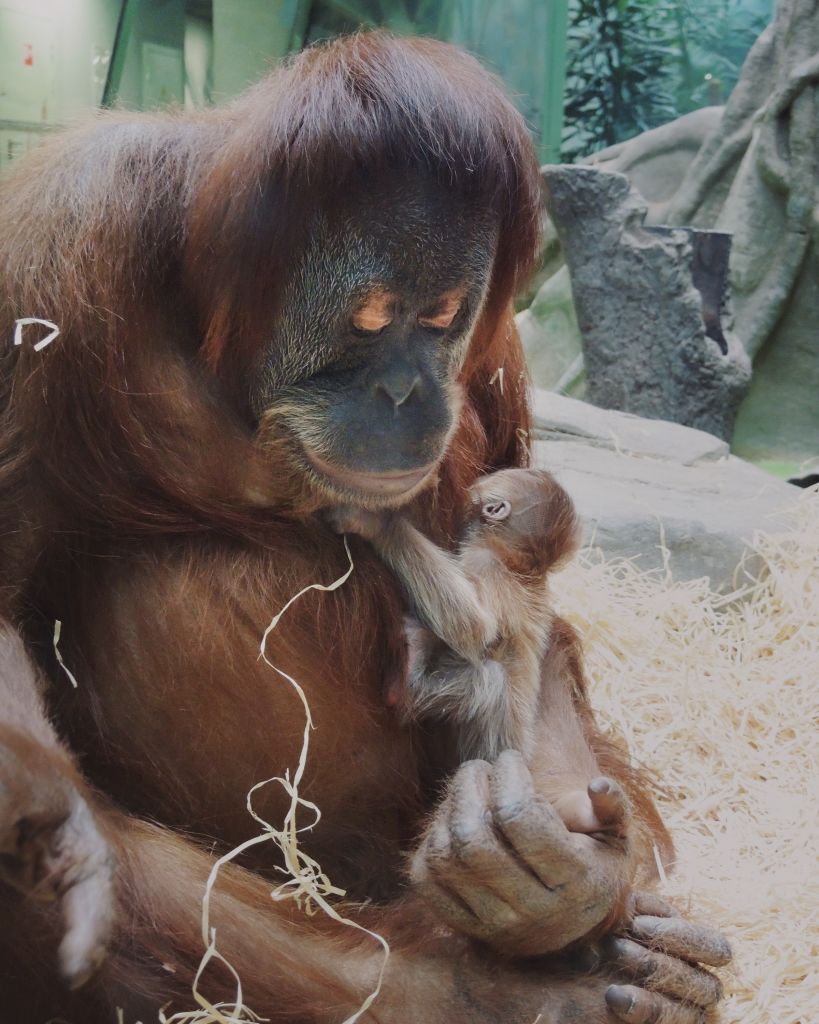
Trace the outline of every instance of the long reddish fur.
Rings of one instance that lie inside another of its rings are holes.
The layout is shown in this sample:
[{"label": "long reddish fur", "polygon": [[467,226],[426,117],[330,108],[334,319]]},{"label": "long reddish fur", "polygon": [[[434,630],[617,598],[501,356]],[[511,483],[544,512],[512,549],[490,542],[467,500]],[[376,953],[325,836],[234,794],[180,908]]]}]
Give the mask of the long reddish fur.
[{"label": "long reddish fur", "polygon": [[[338,539],[307,517],[288,467],[272,467],[254,441],[238,387],[260,353],[289,266],[297,259],[307,214],[334,205],[363,167],[382,173],[418,168],[481,202],[502,225],[490,290],[464,366],[462,417],[435,486],[417,501],[417,518],[441,539],[458,536],[464,489],[478,474],[526,462],[529,424],[525,367],[512,316],[512,296],[536,259],[540,206],[540,181],[525,124],[477,62],[441,44],[373,33],[309,50],[222,109],[189,115],[107,114],[46,144],[0,186],[0,323],[7,338],[17,317],[42,315],[59,323],[62,336],[42,353],[4,345],[0,351],[0,555],[4,570],[0,613],[41,644],[54,617],[68,619],[64,653],[84,681],[73,711],[57,705],[63,729],[87,751],[86,774],[107,781],[122,806],[155,814],[167,825],[196,828],[198,794],[161,772],[178,754],[157,741],[159,722],[128,735],[117,704],[139,708],[139,689],[174,679],[200,708],[223,714],[196,699],[201,679],[214,673],[239,695],[251,685],[241,643],[300,586],[344,570]],[[197,901],[210,859],[188,839],[123,816],[99,800],[121,866],[122,928],[108,969],[80,1005],[135,1005],[170,994],[184,1000],[199,953]],[[377,700],[383,680],[401,658],[400,600],[382,566],[359,544],[353,578],[329,600],[297,606],[270,642],[270,658],[297,676],[319,706],[354,684],[355,701],[338,707],[338,734],[387,719]],[[228,870],[228,944],[237,947],[244,982],[262,1014],[292,1021],[327,1019],[327,1000],[350,998],[334,971],[289,958],[287,941],[276,929],[327,934],[331,949],[353,950],[357,943],[320,919],[304,925],[267,903],[258,876]],[[430,929],[422,910],[398,905],[365,918],[394,934],[399,948],[410,948]],[[19,924],[9,959],[31,942],[33,963],[44,958],[42,926],[6,894],[6,910]],[[409,828],[418,828],[435,790],[415,763],[404,770]],[[203,655],[155,644],[151,625],[165,620],[203,641]],[[283,697],[276,735],[301,735],[301,710]],[[44,991],[34,975],[16,1017],[23,1022]],[[219,839],[230,843],[243,808],[225,807]],[[606,770],[628,782],[632,778],[621,755],[606,747]],[[578,683],[578,703],[592,744],[604,751]],[[213,613],[211,594],[230,593],[231,618]],[[660,828],[639,785],[632,790],[650,826]],[[417,761],[423,736],[402,740]],[[273,960],[257,954],[269,942],[278,950]],[[204,768],[218,784],[219,764]],[[375,633],[349,628],[369,621]]]}]

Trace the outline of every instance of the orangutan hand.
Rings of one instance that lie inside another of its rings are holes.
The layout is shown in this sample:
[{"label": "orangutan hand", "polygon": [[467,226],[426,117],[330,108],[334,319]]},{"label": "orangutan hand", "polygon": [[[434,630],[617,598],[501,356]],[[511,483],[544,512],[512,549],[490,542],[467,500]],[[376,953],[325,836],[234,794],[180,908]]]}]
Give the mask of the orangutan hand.
[{"label": "orangutan hand", "polygon": [[0,726],[0,879],[35,898],[59,900],[65,929],[58,956],[62,975],[73,989],[86,982],[103,958],[112,931],[114,915],[113,864],[108,845],[100,833],[71,766],[58,749],[47,748],[25,734],[6,726]]},{"label": "orangutan hand", "polygon": [[[621,844],[605,842],[588,835],[570,832],[550,803],[535,792],[529,771],[519,753],[507,750],[491,765],[483,761],[469,761],[459,768],[411,864],[411,878],[417,891],[432,905],[447,924],[509,956],[533,956],[559,951],[593,930],[606,918],[622,891],[622,871],[625,859]],[[625,804],[619,813],[627,814]]]},{"label": "orangutan hand", "polygon": [[665,901],[650,893],[635,893],[631,901],[631,920],[626,934],[606,936],[585,953],[578,955],[587,969],[601,968],[606,975],[615,972],[618,981],[606,990],[606,1003],[617,1019],[633,1024],[701,1024],[705,1012],[722,998],[722,987],[718,978],[704,967],[722,967],[731,960],[731,949],[724,936],[709,926],[684,919]]}]

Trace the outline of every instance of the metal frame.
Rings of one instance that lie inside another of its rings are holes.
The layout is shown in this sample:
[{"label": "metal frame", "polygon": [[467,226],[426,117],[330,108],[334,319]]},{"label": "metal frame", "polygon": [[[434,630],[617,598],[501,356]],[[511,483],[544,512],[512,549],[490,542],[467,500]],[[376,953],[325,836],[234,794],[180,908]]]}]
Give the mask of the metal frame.
[{"label": "metal frame", "polygon": [[115,33],[113,45],[100,105],[104,108],[112,107],[118,97],[128,47],[140,0],[122,0]]},{"label": "metal frame", "polygon": [[547,7],[547,55],[539,151],[542,163],[559,163],[564,115],[564,101],[567,57],[568,0],[545,0]]}]

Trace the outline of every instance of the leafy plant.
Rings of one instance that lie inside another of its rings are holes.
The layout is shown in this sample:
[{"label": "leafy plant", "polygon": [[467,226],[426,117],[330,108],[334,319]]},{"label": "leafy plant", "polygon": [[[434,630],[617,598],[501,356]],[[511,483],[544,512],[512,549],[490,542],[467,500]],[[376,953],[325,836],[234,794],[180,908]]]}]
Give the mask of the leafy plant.
[{"label": "leafy plant", "polygon": [[572,161],[705,105],[723,103],[735,84],[746,54],[772,14],[772,0],[569,0],[568,62],[562,159]]},{"label": "leafy plant", "polygon": [[665,10],[651,0],[570,0],[570,15],[563,157],[572,160],[665,122],[676,116],[674,68],[680,57],[680,48],[669,36]]},{"label": "leafy plant", "polygon": [[724,103],[736,83],[747,53],[772,16],[773,0],[679,0],[669,8],[669,18],[680,49],[679,82],[676,93],[676,100],[680,114],[708,105]]}]

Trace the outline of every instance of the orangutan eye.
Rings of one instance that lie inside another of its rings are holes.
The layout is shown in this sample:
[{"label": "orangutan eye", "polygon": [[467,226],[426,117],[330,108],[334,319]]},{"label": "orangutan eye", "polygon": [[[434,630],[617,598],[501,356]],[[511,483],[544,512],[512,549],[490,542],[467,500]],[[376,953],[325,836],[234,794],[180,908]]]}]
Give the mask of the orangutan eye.
[{"label": "orangutan eye", "polygon": [[358,333],[371,335],[377,334],[390,324],[394,320],[395,297],[392,293],[381,289],[377,289],[366,296],[364,300],[352,314],[351,322],[354,330]]},{"label": "orangutan eye", "polygon": [[435,329],[446,329],[450,327],[462,306],[464,298],[464,293],[461,289],[444,294],[435,304],[424,311],[418,317],[418,323],[423,327]]}]

